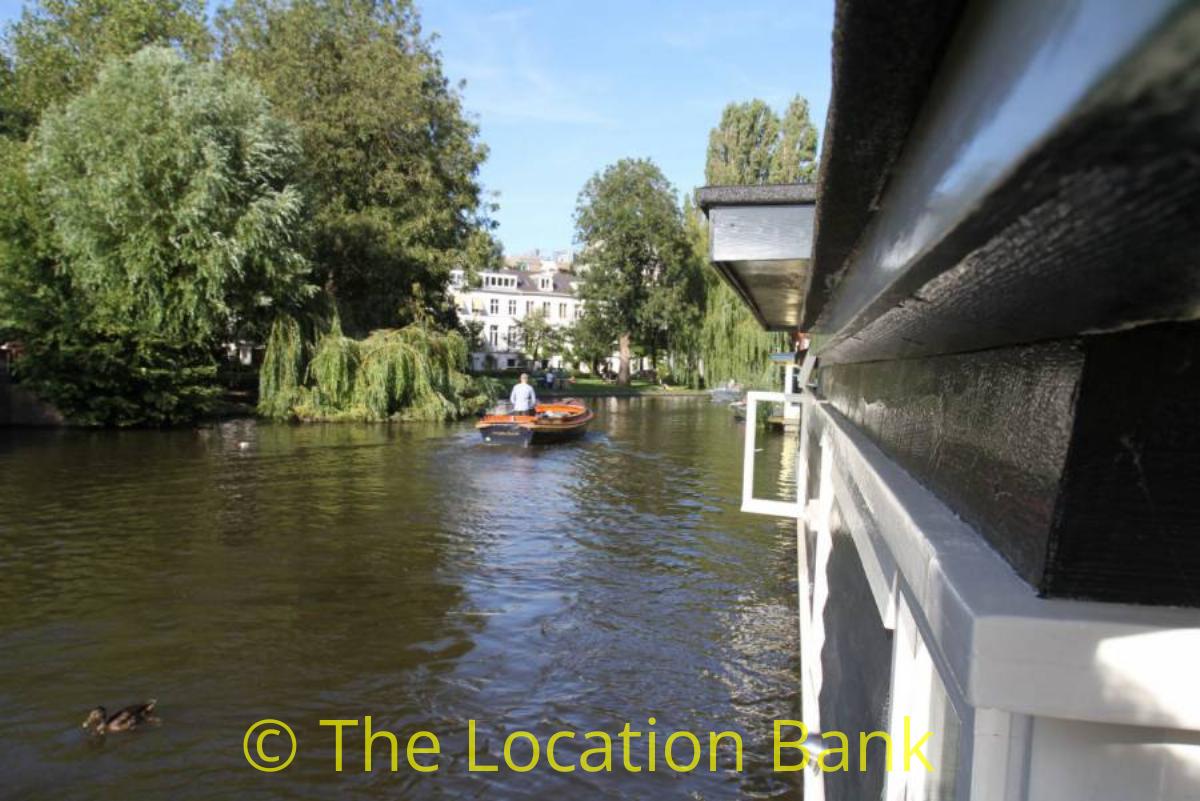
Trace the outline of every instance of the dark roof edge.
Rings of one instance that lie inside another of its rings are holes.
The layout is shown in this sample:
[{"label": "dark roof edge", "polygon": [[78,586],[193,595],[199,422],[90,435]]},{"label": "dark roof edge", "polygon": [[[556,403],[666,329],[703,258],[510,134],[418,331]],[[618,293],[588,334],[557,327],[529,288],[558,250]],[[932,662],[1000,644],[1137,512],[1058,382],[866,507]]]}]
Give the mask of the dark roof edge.
[{"label": "dark roof edge", "polygon": [[802,319],[802,330],[811,329],[841,276],[842,270],[875,210],[892,167],[927,96],[934,75],[966,3],[962,0],[892,0],[886,4],[871,0],[837,0],[832,50],[832,93],[823,136],[817,186],[818,198],[814,236],[813,273]]},{"label": "dark roof edge", "polygon": [[697,189],[695,193],[696,204],[705,212],[715,206],[791,205],[796,204],[813,203],[816,199],[816,185],[811,183],[796,183],[794,184],[707,186]]}]

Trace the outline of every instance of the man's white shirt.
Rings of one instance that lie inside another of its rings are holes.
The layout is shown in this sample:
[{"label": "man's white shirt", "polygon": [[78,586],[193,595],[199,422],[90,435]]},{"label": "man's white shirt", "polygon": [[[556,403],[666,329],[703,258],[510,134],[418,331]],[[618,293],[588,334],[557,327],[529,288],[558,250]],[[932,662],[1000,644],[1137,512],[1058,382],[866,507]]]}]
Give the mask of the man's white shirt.
[{"label": "man's white shirt", "polygon": [[518,383],[513,388],[510,399],[516,411],[531,411],[535,409],[536,405],[536,396],[533,387],[528,384]]}]

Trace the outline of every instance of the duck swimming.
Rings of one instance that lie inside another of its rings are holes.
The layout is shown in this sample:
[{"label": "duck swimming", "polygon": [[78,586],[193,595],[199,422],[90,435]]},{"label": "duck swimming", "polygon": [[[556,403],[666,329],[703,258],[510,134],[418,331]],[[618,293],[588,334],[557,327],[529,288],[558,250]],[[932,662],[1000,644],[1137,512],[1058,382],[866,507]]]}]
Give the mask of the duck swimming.
[{"label": "duck swimming", "polygon": [[92,709],[81,726],[93,735],[101,735],[112,732],[119,732],[131,730],[144,724],[158,721],[153,715],[157,700],[152,699],[144,703],[128,706],[109,716],[104,706],[98,706]]}]

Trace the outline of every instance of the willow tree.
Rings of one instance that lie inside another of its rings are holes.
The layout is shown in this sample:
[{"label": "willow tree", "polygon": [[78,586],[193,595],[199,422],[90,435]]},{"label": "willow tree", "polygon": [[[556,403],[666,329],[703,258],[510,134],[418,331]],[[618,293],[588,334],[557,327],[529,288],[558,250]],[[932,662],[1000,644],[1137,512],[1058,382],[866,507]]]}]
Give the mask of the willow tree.
[{"label": "willow tree", "polygon": [[397,329],[378,329],[362,340],[344,335],[336,315],[311,345],[306,345],[299,322],[283,315],[272,328],[260,377],[259,413],[275,418],[320,421],[448,420],[482,410],[495,395],[494,383],[466,376],[467,343],[458,331],[443,332],[422,321]]},{"label": "willow tree", "polygon": [[630,379],[630,360],[635,342],[652,351],[682,311],[678,307],[693,300],[679,289],[698,284],[687,273],[697,274],[673,187],[654,163],[646,159],[623,159],[590,178],[579,195],[576,213],[576,237],[583,247],[577,261],[585,276],[581,293],[588,309],[603,318],[617,334],[619,358],[618,384],[627,385]]},{"label": "willow tree", "polygon": [[446,291],[451,267],[471,268],[499,263],[499,250],[490,234],[489,207],[482,196],[477,172],[486,155],[475,125],[464,114],[459,89],[446,80],[438,51],[422,32],[418,12],[408,0],[234,0],[216,16],[222,62],[229,71],[252,78],[264,88],[278,112],[299,127],[303,152],[302,178],[313,221],[307,247],[319,281],[334,297],[342,323],[352,336],[413,321],[410,301],[416,287],[439,323],[450,327],[455,318]]},{"label": "willow tree", "polygon": [[[737,185],[798,182],[812,179],[815,168],[817,133],[809,118],[807,101],[797,95],[790,103],[781,120],[762,100],[727,104],[719,124],[710,134],[705,173],[706,184],[714,185]],[[788,347],[786,335],[765,333],[740,298],[710,270],[704,317],[699,337],[705,376],[710,385],[731,379],[753,386],[766,387],[773,383],[770,353]]]},{"label": "willow tree", "polygon": [[241,331],[264,325],[281,310],[301,306],[314,289],[307,283],[308,265],[294,247],[295,231],[301,223],[301,197],[286,181],[295,167],[299,146],[291,129],[271,114],[267,99],[249,82],[227,76],[214,66],[193,64],[173,49],[154,47],[104,67],[92,88],[66,105],[46,111],[29,147],[10,151],[1,192],[15,201],[0,210],[0,229],[28,228],[24,237],[5,236],[7,252],[0,284],[0,319],[28,348],[18,365],[20,377],[79,422],[106,424],[172,423],[191,419],[205,411],[215,392],[215,355],[221,344]]}]

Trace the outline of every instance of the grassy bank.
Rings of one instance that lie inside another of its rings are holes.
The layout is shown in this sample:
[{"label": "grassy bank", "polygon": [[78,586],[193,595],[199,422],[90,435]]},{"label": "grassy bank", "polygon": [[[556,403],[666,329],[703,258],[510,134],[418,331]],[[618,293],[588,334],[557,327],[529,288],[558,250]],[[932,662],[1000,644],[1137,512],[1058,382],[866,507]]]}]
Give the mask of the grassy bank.
[{"label": "grassy bank", "polygon": [[[571,383],[562,383],[557,389],[551,390],[534,381],[535,392],[539,398],[552,398],[575,397],[581,398],[602,397],[670,396],[674,397],[707,396],[707,391],[689,389],[685,387],[671,387],[645,381],[633,380],[630,386],[618,386],[612,382],[590,377],[578,377]],[[505,397],[509,393],[516,380],[505,379],[503,383]]]}]

